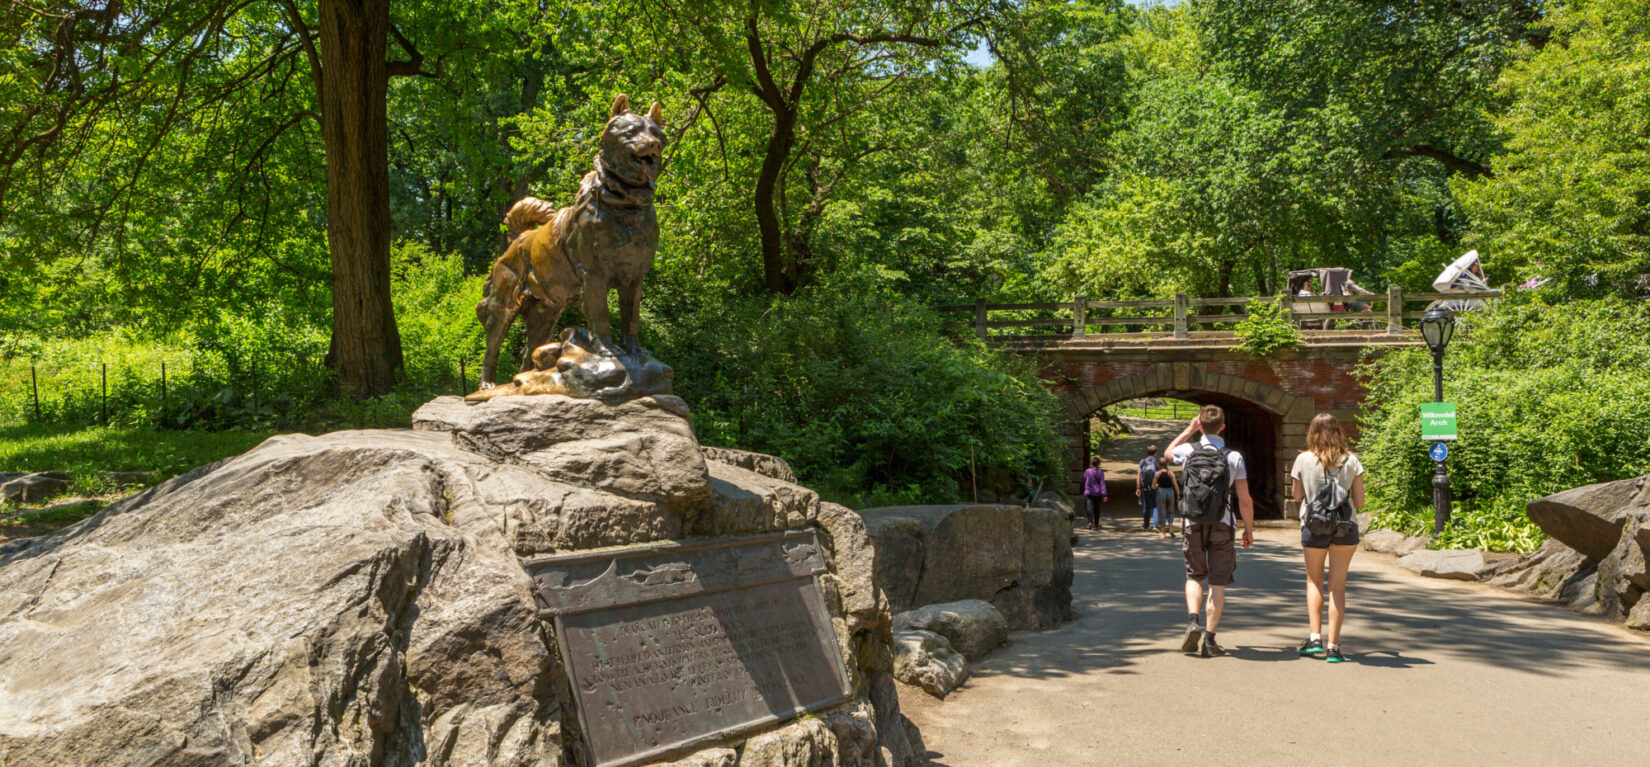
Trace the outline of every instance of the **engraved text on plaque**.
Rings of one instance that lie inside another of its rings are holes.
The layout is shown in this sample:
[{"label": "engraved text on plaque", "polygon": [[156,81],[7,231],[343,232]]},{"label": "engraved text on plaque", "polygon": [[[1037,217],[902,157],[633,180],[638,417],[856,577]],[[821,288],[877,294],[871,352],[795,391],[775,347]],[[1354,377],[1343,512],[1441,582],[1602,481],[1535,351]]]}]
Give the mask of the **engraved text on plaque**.
[{"label": "engraved text on plaque", "polygon": [[534,580],[542,614],[552,618],[574,690],[581,724],[596,767],[617,767],[645,761],[845,701],[850,695],[839,649],[814,576],[825,569],[814,532],[804,531],[532,560],[526,564]]}]

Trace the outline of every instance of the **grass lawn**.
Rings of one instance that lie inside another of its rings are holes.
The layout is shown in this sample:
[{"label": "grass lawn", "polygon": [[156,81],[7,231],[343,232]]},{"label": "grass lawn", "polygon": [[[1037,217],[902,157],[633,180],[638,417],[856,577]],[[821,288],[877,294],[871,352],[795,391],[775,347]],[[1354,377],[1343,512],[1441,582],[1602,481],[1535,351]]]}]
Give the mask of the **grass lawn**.
[{"label": "grass lawn", "polygon": [[87,496],[103,495],[115,490],[98,480],[98,473],[106,471],[150,471],[154,483],[179,474],[192,468],[247,451],[276,432],[272,431],[177,431],[146,428],[90,427],[70,428],[46,425],[0,426],[0,472],[62,471],[76,479],[71,493]]},{"label": "grass lawn", "polygon": [[66,427],[42,425],[0,426],[0,472],[62,471],[75,478],[68,495],[33,508],[0,510],[0,541],[43,534],[86,518],[134,489],[116,488],[98,477],[104,471],[149,471],[152,484],[195,468],[248,450],[276,432],[272,431],[172,431],[149,428]]},{"label": "grass lawn", "polygon": [[1187,420],[1196,415],[1201,407],[1195,403],[1179,400],[1164,398],[1161,405],[1146,406],[1143,400],[1135,400],[1111,406],[1109,410],[1113,415],[1156,420]]}]

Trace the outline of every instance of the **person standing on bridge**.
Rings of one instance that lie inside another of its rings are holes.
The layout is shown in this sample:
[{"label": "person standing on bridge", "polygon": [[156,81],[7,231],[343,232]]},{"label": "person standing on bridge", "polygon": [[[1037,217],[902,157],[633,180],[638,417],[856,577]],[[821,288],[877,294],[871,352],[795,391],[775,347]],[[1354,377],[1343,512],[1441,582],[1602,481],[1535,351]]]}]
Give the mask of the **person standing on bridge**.
[{"label": "person standing on bridge", "polygon": [[[1243,455],[1227,447],[1222,436],[1226,422],[1222,408],[1207,404],[1166,450],[1174,463],[1187,466],[1182,481],[1182,535],[1186,574],[1185,593],[1189,621],[1181,648],[1184,653],[1196,652],[1203,657],[1214,657],[1226,654],[1215,638],[1224,606],[1225,588],[1233,582],[1236,566],[1234,505],[1245,526],[1240,543],[1245,549],[1253,544],[1253,509]],[[1192,507],[1209,492],[1217,493],[1219,500],[1207,496],[1214,507],[1206,510],[1219,513],[1211,522],[1199,521],[1205,509]],[[1201,622],[1205,601],[1204,583],[1207,582],[1207,627]],[[1192,435],[1201,432],[1201,439],[1195,445],[1190,442]],[[1224,457],[1224,472],[1220,470]]]},{"label": "person standing on bridge", "polygon": [[1091,465],[1083,474],[1081,489],[1087,504],[1087,515],[1089,520],[1088,529],[1097,530],[1101,506],[1107,501],[1108,496],[1104,470],[1100,468],[1100,459],[1097,455],[1091,459]]},{"label": "person standing on bridge", "polygon": [[1136,494],[1141,500],[1143,518],[1142,529],[1148,529],[1155,517],[1157,498],[1158,494],[1154,491],[1152,484],[1160,466],[1157,455],[1158,449],[1155,444],[1147,447],[1148,455],[1139,461],[1137,475]]},{"label": "person standing on bridge", "polygon": [[[1350,563],[1360,541],[1356,513],[1364,504],[1364,470],[1335,416],[1329,413],[1320,413],[1311,422],[1307,435],[1308,450],[1298,455],[1291,469],[1291,498],[1298,502],[1306,498],[1316,498],[1328,482],[1336,482],[1335,495],[1351,502],[1350,525],[1338,526],[1333,533],[1314,534],[1307,527],[1307,514],[1303,513],[1301,537],[1306,568],[1310,634],[1297,651],[1304,656],[1322,655],[1329,663],[1345,661],[1340,646],[1340,634],[1346,607],[1345,587]],[[1327,644],[1321,634],[1326,559],[1330,600]]]}]

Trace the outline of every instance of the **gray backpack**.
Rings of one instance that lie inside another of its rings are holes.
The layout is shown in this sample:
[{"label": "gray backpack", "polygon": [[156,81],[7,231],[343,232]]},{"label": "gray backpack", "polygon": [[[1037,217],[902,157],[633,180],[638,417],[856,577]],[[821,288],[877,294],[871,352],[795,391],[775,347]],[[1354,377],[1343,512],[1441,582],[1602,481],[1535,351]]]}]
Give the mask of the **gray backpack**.
[{"label": "gray backpack", "polygon": [[[1338,535],[1353,523],[1354,512],[1347,488],[1342,485],[1338,475],[1346,468],[1345,460],[1332,474],[1325,468],[1324,480],[1318,490],[1302,509],[1302,514],[1307,530],[1315,536]],[[1323,463],[1318,458],[1320,467]]]}]

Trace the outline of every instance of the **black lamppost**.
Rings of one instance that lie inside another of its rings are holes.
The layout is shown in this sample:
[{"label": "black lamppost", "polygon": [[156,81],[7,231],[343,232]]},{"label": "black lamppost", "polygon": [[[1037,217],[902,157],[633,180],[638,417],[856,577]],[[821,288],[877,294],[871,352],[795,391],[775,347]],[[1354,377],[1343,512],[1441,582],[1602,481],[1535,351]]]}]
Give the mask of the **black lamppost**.
[{"label": "black lamppost", "polygon": [[[1452,313],[1441,309],[1429,309],[1420,320],[1421,333],[1433,356],[1434,368],[1435,402],[1443,402],[1443,356],[1455,329],[1455,320]],[[1433,478],[1434,524],[1434,534],[1441,532],[1450,519],[1450,485],[1444,461],[1438,460]]]}]

